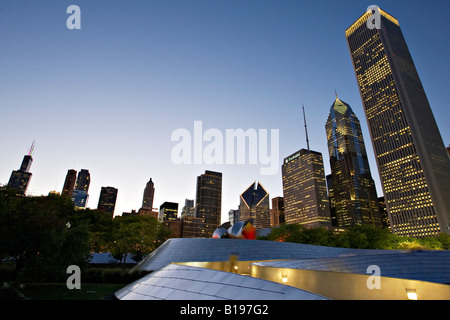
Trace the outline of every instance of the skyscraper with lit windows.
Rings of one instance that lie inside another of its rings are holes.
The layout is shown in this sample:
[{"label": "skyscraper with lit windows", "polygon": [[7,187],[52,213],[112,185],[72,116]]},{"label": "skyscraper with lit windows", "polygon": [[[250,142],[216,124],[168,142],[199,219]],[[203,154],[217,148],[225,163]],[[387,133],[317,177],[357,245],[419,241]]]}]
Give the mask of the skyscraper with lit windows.
[{"label": "skyscraper with lit windows", "polygon": [[450,162],[434,117],[397,19],[377,7],[372,7],[352,24],[345,33],[370,133],[384,194],[392,231],[400,235],[419,237],[433,236],[441,232],[450,233]]},{"label": "skyscraper with lit windows", "polygon": [[204,235],[207,237],[211,237],[215,229],[219,227],[221,223],[222,187],[222,173],[206,170],[205,173],[197,177],[196,201],[195,206],[196,214],[196,218],[204,219]]},{"label": "skyscraper with lit windows", "polygon": [[113,187],[102,187],[101,190],[97,209],[109,214],[113,217],[114,215],[116,201],[117,199],[118,189]]},{"label": "skyscraper with lit windows", "polygon": [[170,220],[174,221],[178,219],[178,203],[170,202],[165,202],[160,206],[159,211],[159,219],[161,222]]},{"label": "skyscraper with lit windows", "polygon": [[297,152],[284,159],[282,167],[282,178],[283,188],[285,224],[299,223],[308,228],[325,227],[331,227],[331,221],[323,163],[322,154],[318,152],[304,149],[302,149]]},{"label": "skyscraper with lit windows", "polygon": [[333,202],[337,225],[343,227],[365,224],[377,226],[381,226],[382,223],[375,186],[370,170],[361,128],[359,121],[349,104],[339,99],[336,94],[336,98],[331,107],[329,115],[325,126],[328,144],[328,148],[331,171]]}]

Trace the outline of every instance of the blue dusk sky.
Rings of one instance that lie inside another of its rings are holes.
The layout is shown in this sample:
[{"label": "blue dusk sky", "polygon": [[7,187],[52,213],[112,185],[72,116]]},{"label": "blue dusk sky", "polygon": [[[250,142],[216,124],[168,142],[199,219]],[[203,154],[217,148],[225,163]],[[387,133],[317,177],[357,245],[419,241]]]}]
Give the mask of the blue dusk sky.
[{"label": "blue dusk sky", "polygon": [[[240,194],[257,179],[266,188],[271,198],[282,195],[281,163],[284,158],[306,146],[301,105],[305,106],[311,149],[323,153],[326,174],[330,174],[325,125],[337,89],[338,96],[352,107],[361,123],[372,172],[380,197],[382,192],[369,134],[344,32],[373,3],[398,19],[429,100],[445,145],[450,143],[448,95],[450,73],[448,60],[450,50],[448,17],[450,6],[449,0],[416,1],[380,0],[375,3],[353,0],[338,1],[264,0],[129,0],[125,1],[83,0],[1,0],[0,8],[0,184],[7,184],[12,170],[18,169],[33,140],[36,144],[31,170],[33,174],[28,193],[32,195],[46,195],[52,190],[61,191],[68,169],[89,169],[91,176],[88,207],[96,209],[102,185],[119,188],[115,215],[141,208],[143,191],[148,180],[152,178],[156,187],[154,208],[166,201],[178,202],[180,211],[185,199],[195,199],[196,177],[206,170],[223,172],[222,221],[228,221],[228,210],[238,208]],[[170,152],[178,144],[170,139],[176,129],[185,129],[194,136],[194,121],[202,121],[203,131],[214,128],[225,136],[226,129],[279,129],[279,171],[272,175],[260,175],[261,164],[174,164]],[[68,30],[66,8],[75,4],[81,8],[81,30]]]}]

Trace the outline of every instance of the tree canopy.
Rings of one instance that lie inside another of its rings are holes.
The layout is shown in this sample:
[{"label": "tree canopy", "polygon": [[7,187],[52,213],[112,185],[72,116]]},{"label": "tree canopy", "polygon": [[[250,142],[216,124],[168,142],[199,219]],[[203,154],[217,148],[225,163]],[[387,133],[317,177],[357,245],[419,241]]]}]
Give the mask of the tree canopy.
[{"label": "tree canopy", "polygon": [[169,231],[163,228],[156,218],[148,216],[142,216],[130,215],[132,216],[118,217],[114,218],[112,229],[112,239],[108,246],[109,251],[113,254],[113,256],[125,263],[127,254],[131,254],[133,258],[138,261],[142,259],[147,254],[154,250],[168,238],[170,234]]},{"label": "tree canopy", "polygon": [[348,228],[345,231],[337,232],[323,228],[316,228],[308,229],[299,224],[284,224],[279,227],[273,228],[271,232],[266,238],[268,240],[277,241],[281,241],[328,246],[365,249],[395,249],[406,250],[429,249],[446,250],[450,249],[450,236],[442,233],[435,237],[431,237],[420,239],[399,236],[391,233],[389,229],[383,228],[379,228],[366,225],[360,225]]},{"label": "tree canopy", "polygon": [[37,282],[56,281],[67,278],[66,270],[69,265],[77,265],[81,268],[86,266],[92,252],[110,252],[121,260],[129,253],[138,260],[150,253],[169,237],[169,232],[163,228],[156,218],[136,216],[111,218],[111,216],[99,210],[77,210],[70,197],[51,194],[47,196],[29,197],[17,195],[16,190],[7,189],[0,190],[0,259],[11,259],[15,262],[16,278],[20,280]]},{"label": "tree canopy", "polygon": [[73,264],[83,266],[89,257],[90,249],[90,235],[87,227],[76,220],[76,213],[73,204],[69,198],[53,195],[37,197],[29,197],[17,196],[14,190],[1,190],[0,195],[0,256],[4,258],[12,258],[16,263],[16,271],[18,275],[24,277],[29,281],[46,281],[56,279],[65,273],[67,266]]}]

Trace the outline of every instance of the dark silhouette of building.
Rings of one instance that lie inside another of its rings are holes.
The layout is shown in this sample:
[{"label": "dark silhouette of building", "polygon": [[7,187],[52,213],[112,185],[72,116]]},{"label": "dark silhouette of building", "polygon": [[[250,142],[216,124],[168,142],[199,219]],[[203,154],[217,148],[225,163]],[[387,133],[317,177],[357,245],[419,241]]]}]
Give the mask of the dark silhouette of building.
[{"label": "dark silhouette of building", "polygon": [[382,224],[376,191],[374,182],[372,178],[360,124],[358,119],[349,105],[341,100],[337,96],[331,107],[329,115],[325,126],[328,143],[328,148],[333,190],[333,202],[336,218],[337,226],[342,227],[347,227],[364,224],[368,224],[376,226],[381,226]]},{"label": "dark silhouette of building", "polygon": [[271,227],[280,225],[281,224],[285,223],[284,204],[284,198],[282,197],[276,197],[272,199],[271,220],[270,225]]},{"label": "dark silhouette of building", "polygon": [[139,214],[136,210],[132,209],[131,212],[123,212],[121,216],[123,217],[130,216],[138,216]]},{"label": "dark silhouette of building", "polygon": [[75,207],[80,208],[86,208],[89,197],[88,193],[90,182],[90,175],[89,170],[84,169],[80,169],[82,170],[78,173],[77,181],[76,182],[74,192],[73,190],[72,198],[74,202]]},{"label": "dark silhouette of building", "polygon": [[380,213],[384,227],[389,227],[390,223],[389,224],[389,219],[388,214],[386,209],[385,198],[383,197],[379,197],[378,200],[379,205]]},{"label": "dark silhouette of building", "polygon": [[372,7],[345,31],[347,41],[370,133],[387,207],[391,229],[396,234],[421,238],[436,235],[442,232],[450,233],[450,162],[430,106],[397,19],[377,7]]},{"label": "dark silhouette of building", "polygon": [[151,179],[147,182],[146,187],[144,190],[142,206],[142,208],[148,208],[152,209],[153,207],[154,194],[155,190],[153,180],[152,182],[152,178],[149,178]]},{"label": "dark silhouette of building", "polygon": [[89,190],[90,180],[90,175],[89,170],[84,169],[80,169],[82,170],[78,173],[77,182],[76,180],[75,190],[80,190],[87,191]]},{"label": "dark silhouette of building", "polygon": [[159,215],[159,211],[148,208],[140,208],[138,211],[138,215],[143,216],[150,216],[155,218],[158,219]]},{"label": "dark silhouette of building", "polygon": [[67,173],[63,188],[61,195],[72,196],[75,186],[77,175],[77,171],[73,169],[69,169]]},{"label": "dark silhouette of building", "polygon": [[333,182],[332,175],[330,174],[326,176],[326,181],[328,194],[330,211],[331,223],[334,228],[338,225],[337,220],[335,207],[334,196]]},{"label": "dark silhouette of building", "polygon": [[8,183],[8,187],[17,190],[18,194],[25,195],[27,191],[32,174],[30,171],[32,162],[33,162],[32,154],[34,150],[35,145],[35,141],[33,141],[32,145],[27,155],[24,156],[22,163],[19,170],[14,170],[11,175]]},{"label": "dark silhouette of building", "polygon": [[115,205],[117,199],[118,189],[117,189],[113,187],[102,187],[101,190],[98,204],[97,209],[103,211],[108,214],[112,216],[114,216]]}]

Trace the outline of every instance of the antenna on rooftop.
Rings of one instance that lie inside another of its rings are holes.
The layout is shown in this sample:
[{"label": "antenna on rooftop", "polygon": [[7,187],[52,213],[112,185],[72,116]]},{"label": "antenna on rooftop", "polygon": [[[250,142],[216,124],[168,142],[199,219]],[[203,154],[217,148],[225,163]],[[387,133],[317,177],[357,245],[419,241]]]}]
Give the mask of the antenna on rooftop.
[{"label": "antenna on rooftop", "polygon": [[33,152],[34,152],[35,144],[35,140],[33,140],[33,142],[29,150],[29,151],[28,155],[31,156],[32,156]]},{"label": "antenna on rooftop", "polygon": [[305,131],[306,135],[307,148],[308,152],[310,150],[309,143],[307,128],[306,119],[304,107],[304,105],[302,105],[303,112],[304,122]]}]

